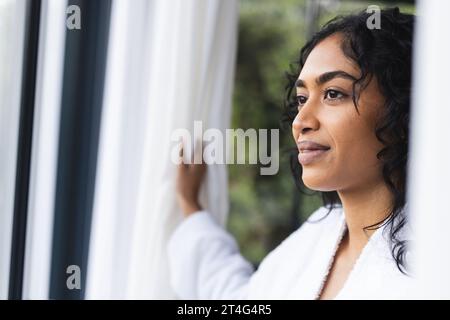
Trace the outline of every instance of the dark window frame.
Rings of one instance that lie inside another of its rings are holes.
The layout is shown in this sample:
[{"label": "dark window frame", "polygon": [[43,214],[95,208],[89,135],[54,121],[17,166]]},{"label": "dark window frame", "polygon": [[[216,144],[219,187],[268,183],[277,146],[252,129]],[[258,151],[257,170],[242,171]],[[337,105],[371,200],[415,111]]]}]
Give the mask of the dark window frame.
[{"label": "dark window frame", "polygon": [[27,2],[25,19],[24,48],[22,77],[18,140],[15,189],[11,251],[9,286],[8,298],[12,300],[16,300],[22,298],[27,222],[31,157],[34,114],[35,107],[36,79],[38,59],[40,21],[41,9],[41,0],[32,0]]}]

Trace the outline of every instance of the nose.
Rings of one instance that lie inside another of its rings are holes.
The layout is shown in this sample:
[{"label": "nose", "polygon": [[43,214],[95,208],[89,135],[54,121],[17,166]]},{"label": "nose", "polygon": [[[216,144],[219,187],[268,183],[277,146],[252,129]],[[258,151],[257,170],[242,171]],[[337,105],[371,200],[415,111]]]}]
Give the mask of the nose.
[{"label": "nose", "polygon": [[312,102],[308,104],[309,100],[299,111],[293,121],[292,126],[294,133],[294,137],[297,139],[300,134],[304,134],[309,131],[318,129],[320,125],[316,115],[313,109],[315,109]]},{"label": "nose", "polygon": [[301,114],[299,113],[298,113],[293,122],[292,126],[294,131],[298,133],[299,134],[303,134],[312,129],[311,128],[305,121],[306,120],[301,119],[299,115]]}]

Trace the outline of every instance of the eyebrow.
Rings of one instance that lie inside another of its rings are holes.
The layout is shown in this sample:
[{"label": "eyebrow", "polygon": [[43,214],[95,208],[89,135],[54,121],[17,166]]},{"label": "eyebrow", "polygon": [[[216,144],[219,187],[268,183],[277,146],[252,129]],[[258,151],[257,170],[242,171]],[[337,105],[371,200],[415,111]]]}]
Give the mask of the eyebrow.
[{"label": "eyebrow", "polygon": [[[357,79],[353,76],[346,72],[341,70],[336,70],[338,71],[333,71],[324,73],[320,75],[320,76],[316,78],[316,83],[317,85],[321,85],[335,78],[342,78],[352,80],[352,81],[356,81]],[[299,79],[298,79],[295,84],[296,88],[304,87],[302,88],[307,88],[306,84],[303,80]]]}]

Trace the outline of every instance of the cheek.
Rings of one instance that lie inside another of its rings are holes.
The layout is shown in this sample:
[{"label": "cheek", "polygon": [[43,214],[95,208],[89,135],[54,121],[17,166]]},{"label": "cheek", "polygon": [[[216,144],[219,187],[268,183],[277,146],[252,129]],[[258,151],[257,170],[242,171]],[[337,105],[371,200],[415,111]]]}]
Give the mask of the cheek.
[{"label": "cheek", "polygon": [[340,130],[335,133],[335,144],[336,148],[335,159],[335,167],[341,175],[354,180],[370,176],[374,176],[379,174],[379,166],[381,162],[377,158],[378,152],[382,149],[382,145],[375,136],[374,130],[370,128],[360,121],[353,121],[348,124],[345,130]]},{"label": "cheek", "polygon": [[373,179],[379,176],[381,172],[379,165],[380,163],[376,155],[381,150],[382,146],[376,137],[373,128],[368,127],[366,122],[357,116],[346,114],[342,114],[338,117],[336,113],[335,116],[328,119],[326,128],[332,147],[330,155],[323,160],[319,166],[311,166],[303,170],[302,178],[305,185],[313,190],[324,191],[338,190],[349,186],[353,184],[363,183],[369,179]]},{"label": "cheek", "polygon": [[294,140],[297,141],[297,140],[299,136],[300,130],[300,124],[297,119],[298,115],[297,113],[297,115],[292,123],[292,135]]}]

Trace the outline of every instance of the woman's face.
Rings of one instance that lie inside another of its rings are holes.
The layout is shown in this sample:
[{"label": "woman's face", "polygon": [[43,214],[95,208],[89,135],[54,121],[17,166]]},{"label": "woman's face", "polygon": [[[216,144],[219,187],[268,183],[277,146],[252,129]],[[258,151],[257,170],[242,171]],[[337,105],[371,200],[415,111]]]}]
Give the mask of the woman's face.
[{"label": "woman's face", "polygon": [[[361,93],[358,102],[359,115],[352,100],[352,87],[354,80],[360,76],[360,70],[356,64],[344,55],[341,48],[342,35],[336,34],[323,40],[310,53],[301,72],[297,81],[297,98],[299,102],[298,113],[293,122],[293,136],[299,147],[299,161],[303,168],[302,178],[304,183],[308,188],[319,191],[342,191],[378,183],[382,179],[381,164],[376,155],[384,147],[375,136],[375,127],[384,105],[384,99],[380,92],[374,77]],[[328,150],[317,151],[305,150],[308,146],[304,141],[311,141],[326,146]]]}]

